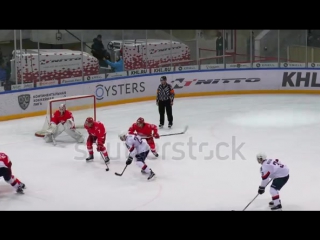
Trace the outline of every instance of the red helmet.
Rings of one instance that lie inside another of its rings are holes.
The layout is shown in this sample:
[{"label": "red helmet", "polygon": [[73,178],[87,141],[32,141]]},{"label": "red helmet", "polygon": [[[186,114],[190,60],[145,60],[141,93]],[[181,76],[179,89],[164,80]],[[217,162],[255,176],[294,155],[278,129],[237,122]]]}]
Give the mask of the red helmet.
[{"label": "red helmet", "polygon": [[144,118],[140,117],[139,117],[136,122],[139,127],[143,127],[143,126],[145,123]]},{"label": "red helmet", "polygon": [[94,122],[94,121],[92,117],[88,117],[85,122],[85,126],[92,127],[92,126]]}]

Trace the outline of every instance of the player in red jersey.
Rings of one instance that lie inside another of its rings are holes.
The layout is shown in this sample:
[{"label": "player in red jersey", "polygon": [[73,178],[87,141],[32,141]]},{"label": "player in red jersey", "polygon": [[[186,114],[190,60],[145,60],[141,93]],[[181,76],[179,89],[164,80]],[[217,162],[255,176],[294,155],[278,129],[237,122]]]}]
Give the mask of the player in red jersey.
[{"label": "player in red jersey", "polygon": [[80,143],[84,142],[84,138],[80,132],[76,130],[75,126],[74,119],[72,112],[66,109],[66,105],[65,104],[61,104],[58,110],[54,112],[53,117],[52,115],[50,125],[44,138],[45,142],[50,142],[64,131],[70,136]]},{"label": "player in red jersey", "polygon": [[106,163],[109,163],[110,159],[109,159],[107,150],[105,146],[104,146],[106,139],[106,130],[103,123],[102,123],[98,121],[94,121],[92,117],[88,117],[85,122],[84,126],[86,130],[87,130],[89,135],[87,139],[87,148],[89,153],[89,157],[85,159],[88,161],[92,161],[94,159],[93,148],[93,143],[97,143],[97,151],[103,153],[104,159]]},{"label": "player in red jersey", "polygon": [[3,177],[5,181],[9,184],[14,188],[15,188],[17,193],[23,193],[23,189],[27,188],[26,187],[22,182],[13,175],[12,174],[12,169],[11,171],[12,163],[9,158],[5,153],[0,153],[0,177]]},{"label": "player in red jersey", "polygon": [[144,122],[144,118],[141,117],[137,119],[136,123],[133,124],[129,129],[129,134],[136,134],[143,138],[145,138],[147,142],[150,147],[152,153],[157,157],[159,156],[157,152],[156,153],[154,138],[159,139],[160,137],[158,133],[158,129],[156,125]]}]

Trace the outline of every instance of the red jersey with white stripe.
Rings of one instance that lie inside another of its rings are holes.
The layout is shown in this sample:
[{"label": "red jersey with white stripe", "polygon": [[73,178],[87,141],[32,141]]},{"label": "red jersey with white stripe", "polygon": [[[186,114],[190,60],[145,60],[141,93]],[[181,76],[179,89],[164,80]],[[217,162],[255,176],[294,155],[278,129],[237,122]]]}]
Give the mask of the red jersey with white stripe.
[{"label": "red jersey with white stripe", "polygon": [[144,124],[142,127],[139,127],[137,123],[134,123],[129,129],[128,133],[131,134],[135,134],[135,133],[140,136],[147,136],[149,137],[153,135],[157,135],[158,134],[158,130],[157,126],[153,124],[145,123]]},{"label": "red jersey with white stripe", "polygon": [[105,137],[106,133],[106,130],[104,124],[98,121],[94,121],[92,127],[89,127],[85,125],[84,124],[84,128],[87,130],[88,134],[89,134],[98,138],[99,139]]},{"label": "red jersey with white stripe", "polygon": [[281,163],[278,159],[267,159],[269,160],[265,160],[262,164],[261,169],[262,182],[260,186],[265,187],[271,178],[272,179],[285,177],[289,175],[289,168],[285,165]]},{"label": "red jersey with white stripe", "polygon": [[67,120],[71,119],[74,123],[74,118],[72,112],[67,110],[66,109],[62,115],[61,114],[59,110],[56,110],[51,118],[51,122],[56,124],[57,126],[59,123],[64,124]]},{"label": "red jersey with white stripe", "polygon": [[11,168],[12,163],[11,162],[8,156],[4,153],[0,153],[0,168]]}]

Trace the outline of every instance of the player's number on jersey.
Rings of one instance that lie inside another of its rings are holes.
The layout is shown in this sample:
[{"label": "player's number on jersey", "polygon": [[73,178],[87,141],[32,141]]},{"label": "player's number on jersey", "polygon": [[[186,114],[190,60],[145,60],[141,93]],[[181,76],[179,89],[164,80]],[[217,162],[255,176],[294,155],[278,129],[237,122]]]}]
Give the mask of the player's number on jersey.
[{"label": "player's number on jersey", "polygon": [[0,158],[3,159],[7,158],[6,157],[6,155],[4,154],[0,154]]},{"label": "player's number on jersey", "polygon": [[134,140],[139,142],[139,144],[142,144],[142,140],[136,137],[134,137]]},{"label": "player's number on jersey", "polygon": [[275,160],[274,162],[273,160],[273,165],[277,165],[281,168],[283,168],[285,166],[281,164],[277,161],[279,160]]}]

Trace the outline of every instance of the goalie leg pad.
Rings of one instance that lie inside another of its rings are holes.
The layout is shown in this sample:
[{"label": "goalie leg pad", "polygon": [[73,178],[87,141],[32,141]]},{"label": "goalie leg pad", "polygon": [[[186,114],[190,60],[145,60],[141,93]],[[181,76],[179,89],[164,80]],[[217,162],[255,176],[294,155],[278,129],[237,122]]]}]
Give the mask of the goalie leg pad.
[{"label": "goalie leg pad", "polygon": [[84,141],[84,139],[81,133],[78,131],[74,129],[70,129],[66,128],[65,132],[71,137],[77,141],[79,143],[83,143]]},{"label": "goalie leg pad", "polygon": [[56,124],[55,123],[51,123],[46,131],[46,132],[50,134],[54,134],[57,130],[58,128]]},{"label": "goalie leg pad", "polygon": [[75,125],[74,122],[70,119],[68,119],[65,124],[65,132],[70,136],[75,139],[78,143],[83,143],[84,141],[83,135],[78,131],[75,129]]},{"label": "goalie leg pad", "polygon": [[52,137],[56,138],[58,136],[63,132],[65,128],[64,127],[62,124],[57,125],[52,123],[49,127],[47,131],[47,133],[44,137],[44,139],[46,143],[53,142],[53,141]]},{"label": "goalie leg pad", "polygon": [[53,142],[52,136],[49,132],[49,134],[46,134],[43,139],[44,139],[46,143]]}]

